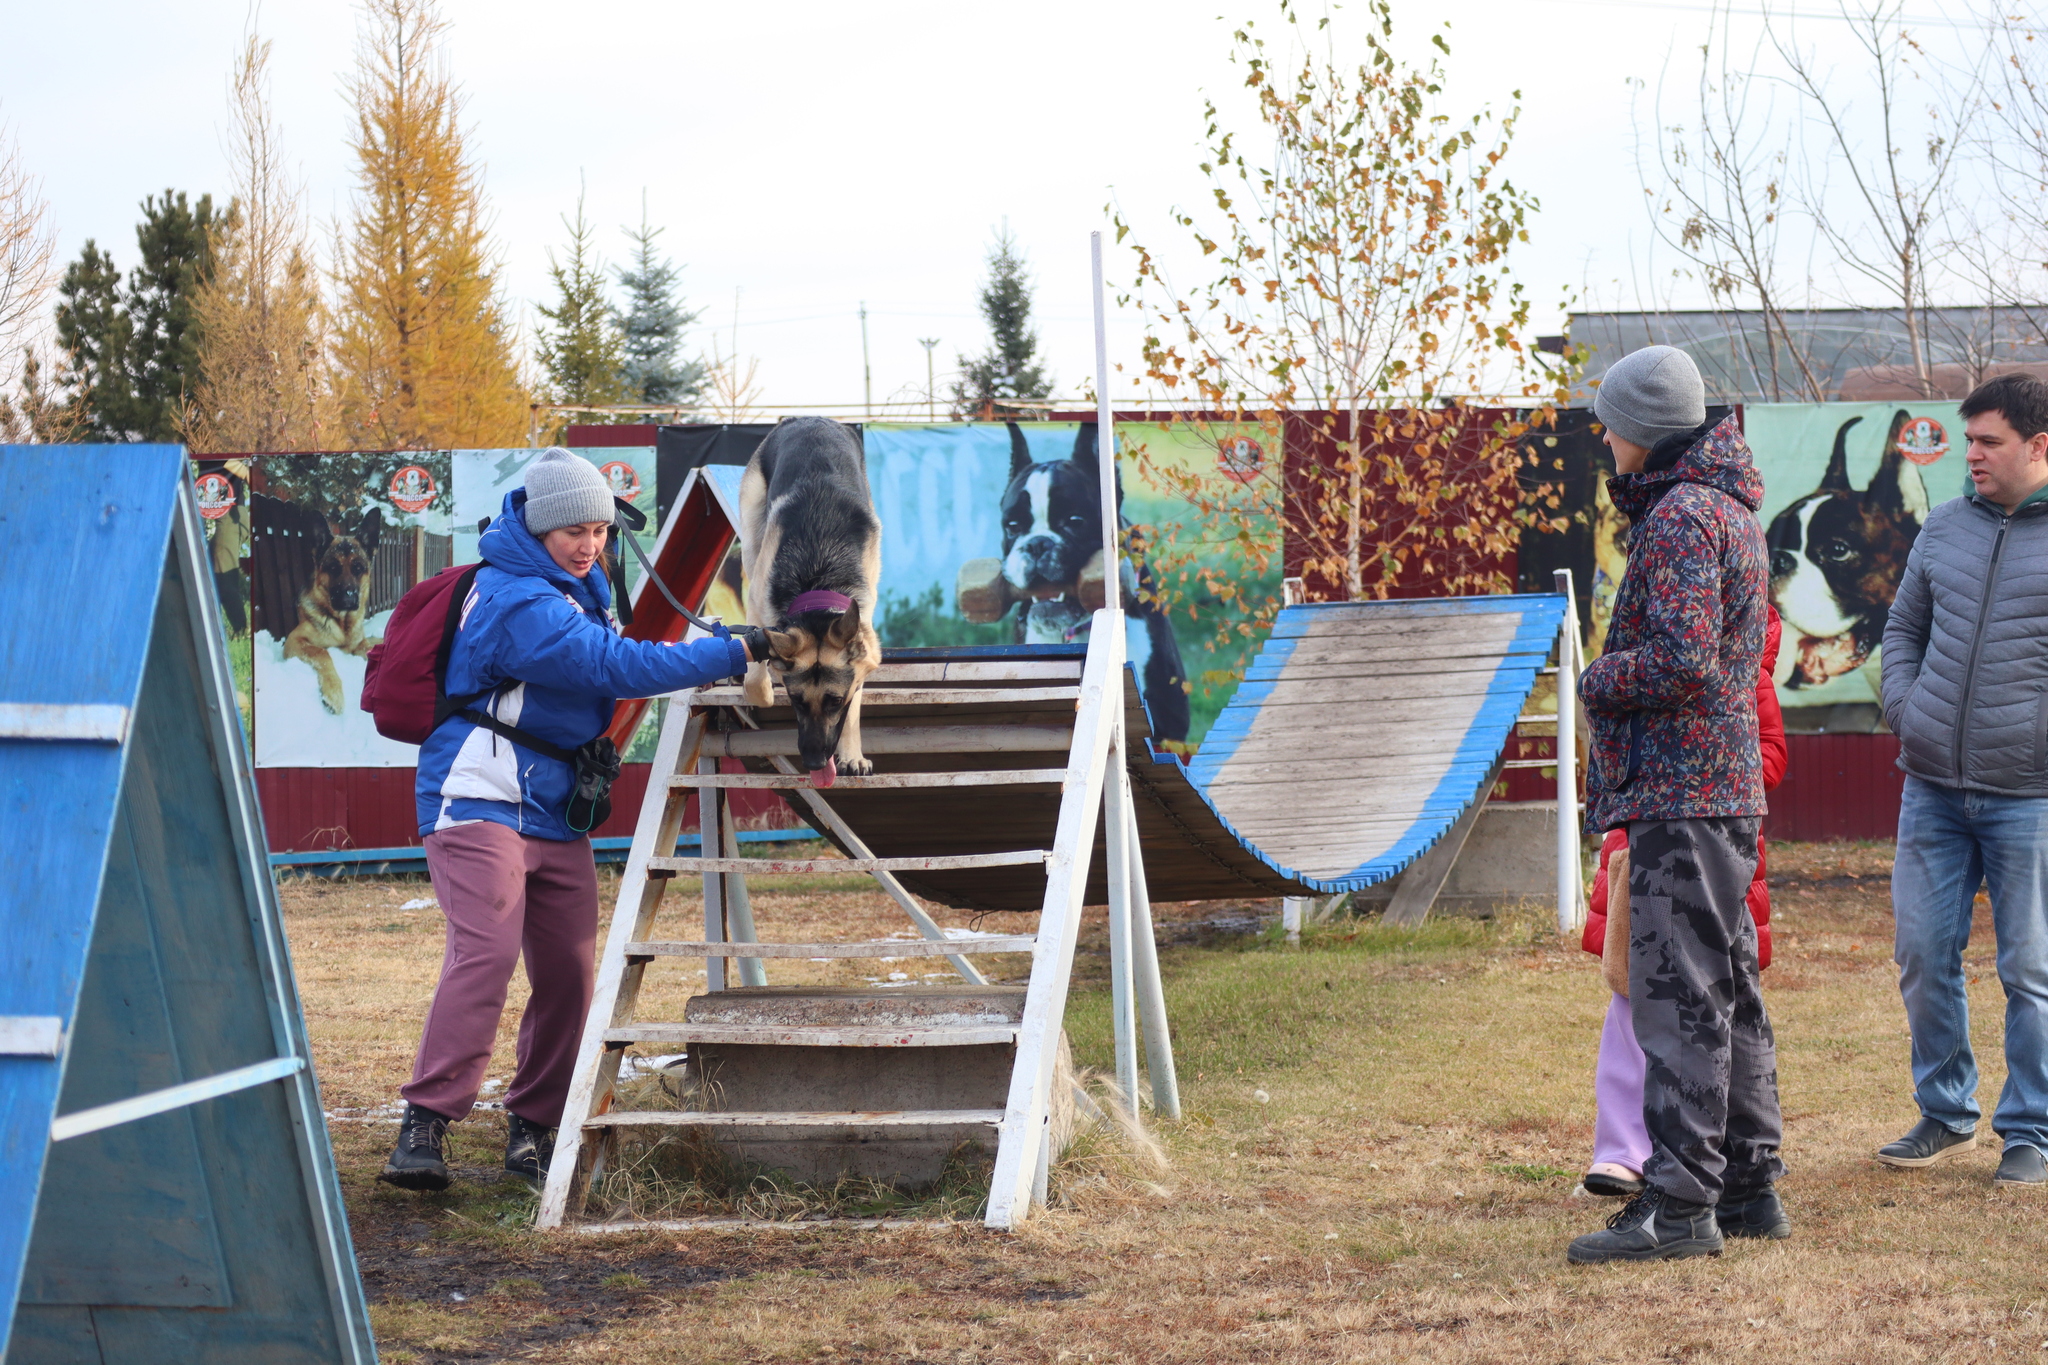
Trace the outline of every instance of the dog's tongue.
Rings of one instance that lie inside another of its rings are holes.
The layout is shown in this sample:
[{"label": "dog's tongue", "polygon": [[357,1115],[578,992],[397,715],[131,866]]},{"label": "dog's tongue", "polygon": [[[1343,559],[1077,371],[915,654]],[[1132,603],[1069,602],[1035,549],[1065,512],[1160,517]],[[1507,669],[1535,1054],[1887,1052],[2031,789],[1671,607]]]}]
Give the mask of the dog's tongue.
[{"label": "dog's tongue", "polygon": [[809,783],[815,788],[827,788],[832,786],[836,780],[836,759],[828,758],[824,767],[809,771]]}]

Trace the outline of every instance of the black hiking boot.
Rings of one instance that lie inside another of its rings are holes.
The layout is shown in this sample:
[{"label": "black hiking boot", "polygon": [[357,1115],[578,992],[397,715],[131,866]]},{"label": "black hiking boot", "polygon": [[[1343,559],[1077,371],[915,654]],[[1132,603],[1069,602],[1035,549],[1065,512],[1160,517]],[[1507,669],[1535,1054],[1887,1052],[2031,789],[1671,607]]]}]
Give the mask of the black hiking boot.
[{"label": "black hiking boot", "polygon": [[397,1144],[378,1177],[380,1181],[408,1190],[437,1192],[447,1189],[453,1181],[445,1161],[444,1144],[449,1118],[416,1105],[407,1104]]},{"label": "black hiking boot", "polygon": [[1720,1255],[1724,1243],[1711,1206],[1675,1199],[1653,1186],[1627,1203],[1607,1221],[1606,1230],[1584,1235],[1571,1241],[1566,1256],[1572,1264],[1594,1264],[1618,1261],[1646,1261]]},{"label": "black hiking boot", "polygon": [[507,1171],[538,1190],[544,1181],[554,1146],[554,1130],[524,1119],[508,1111],[508,1137],[504,1165]]},{"label": "black hiking boot", "polygon": [[1935,1120],[1923,1117],[1907,1134],[1879,1149],[1875,1157],[1881,1163],[1897,1168],[1922,1169],[1975,1146],[1976,1133],[1958,1133]]},{"label": "black hiking boot", "polygon": [[1715,1211],[1716,1222],[1724,1237],[1782,1239],[1791,1236],[1791,1225],[1782,1203],[1773,1186],[1768,1185],[1745,1193],[1725,1192]]}]

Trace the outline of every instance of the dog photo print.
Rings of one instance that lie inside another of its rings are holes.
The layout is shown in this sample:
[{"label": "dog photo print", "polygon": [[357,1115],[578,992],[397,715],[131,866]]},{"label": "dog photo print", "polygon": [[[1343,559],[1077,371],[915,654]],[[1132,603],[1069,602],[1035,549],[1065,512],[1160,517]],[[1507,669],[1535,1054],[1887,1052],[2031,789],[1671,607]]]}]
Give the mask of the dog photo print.
[{"label": "dog photo print", "polygon": [[451,465],[448,451],[267,455],[251,462],[250,618],[252,627],[255,757],[257,767],[413,767],[417,748],[382,737],[359,704],[368,651],[380,641],[391,611],[410,587],[453,563]]},{"label": "dog photo print", "polygon": [[[1906,560],[1930,506],[1968,492],[1962,424],[1952,401],[1921,403],[1752,404],[1744,407],[1745,432],[1766,487],[1761,516],[1771,553],[1771,596],[1783,619],[1784,633],[1775,676],[1783,708],[1802,708],[1879,704],[1881,638]],[[1828,728],[1846,728],[1839,716]],[[1876,725],[1874,710],[1864,723]]]},{"label": "dog photo print", "polygon": [[[886,646],[1075,643],[1086,641],[1091,611],[1103,601],[1098,453],[1094,425],[1069,422],[868,424],[863,428],[867,471],[883,533],[878,632]],[[1129,650],[1159,738],[1179,744],[1197,742],[1231,690],[1244,654],[1257,644],[1234,632],[1220,652],[1212,646],[1222,612],[1239,610],[1218,600],[1207,617],[1199,613],[1206,600],[1155,582],[1142,545],[1178,546],[1176,582],[1185,577],[1185,561],[1230,554],[1188,531],[1189,507],[1144,473],[1133,454],[1133,440],[1158,447],[1158,459],[1174,465],[1213,465],[1217,450],[1202,437],[1178,440],[1154,426],[1118,428],[1122,516],[1139,551],[1126,559],[1122,594],[1128,611]],[[1269,594],[1278,594],[1278,570],[1273,559]]]}]

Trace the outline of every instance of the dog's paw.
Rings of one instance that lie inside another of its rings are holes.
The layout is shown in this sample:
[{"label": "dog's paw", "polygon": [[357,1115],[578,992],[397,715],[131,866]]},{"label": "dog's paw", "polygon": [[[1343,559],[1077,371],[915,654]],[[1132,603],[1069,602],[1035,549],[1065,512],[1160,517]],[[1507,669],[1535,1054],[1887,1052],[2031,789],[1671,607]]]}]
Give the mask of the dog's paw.
[{"label": "dog's paw", "polygon": [[331,715],[341,715],[343,710],[343,699],[339,686],[331,688],[323,684],[320,690],[321,702],[324,710]]},{"label": "dog's paw", "polygon": [[840,775],[858,777],[873,775],[874,766],[871,760],[857,756],[852,758],[836,757],[835,761]]}]

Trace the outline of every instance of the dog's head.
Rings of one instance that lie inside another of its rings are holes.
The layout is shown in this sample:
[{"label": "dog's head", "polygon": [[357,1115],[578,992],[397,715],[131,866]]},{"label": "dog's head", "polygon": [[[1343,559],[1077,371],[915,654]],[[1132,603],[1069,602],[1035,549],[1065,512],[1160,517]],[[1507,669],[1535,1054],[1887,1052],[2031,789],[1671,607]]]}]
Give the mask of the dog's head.
[{"label": "dog's head", "polygon": [[788,693],[796,717],[800,758],[807,770],[814,772],[832,768],[850,706],[861,685],[881,662],[880,640],[855,603],[843,612],[807,611],[766,632],[772,655],[765,661]]},{"label": "dog's head", "polygon": [[352,534],[330,525],[329,538],[320,553],[315,568],[314,591],[325,600],[328,609],[335,614],[353,613],[362,609],[365,586],[371,572],[372,561],[381,533],[381,511],[372,509]]},{"label": "dog's head", "polygon": [[1788,627],[1806,637],[1824,638],[1854,632],[1865,649],[1880,639],[1898,583],[1929,506],[1917,468],[1904,461],[1897,442],[1911,415],[1902,410],[1893,417],[1880,468],[1868,487],[1860,492],[1851,487],[1847,470],[1846,435],[1862,418],[1849,418],[1837,431],[1829,465],[1818,490],[1787,505],[1773,520],[1768,531],[1772,599]]},{"label": "dog's head", "polygon": [[1072,591],[1083,567],[1104,546],[1096,427],[1081,425],[1072,454],[1066,459],[1034,462],[1018,424],[1010,423],[1011,457],[1010,479],[1001,500],[1003,576],[1017,593],[1045,599]]}]

